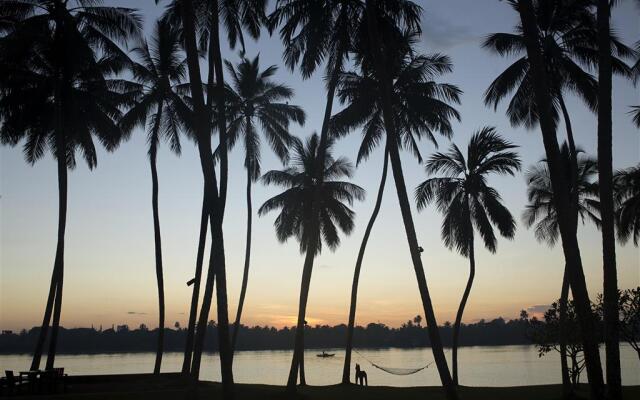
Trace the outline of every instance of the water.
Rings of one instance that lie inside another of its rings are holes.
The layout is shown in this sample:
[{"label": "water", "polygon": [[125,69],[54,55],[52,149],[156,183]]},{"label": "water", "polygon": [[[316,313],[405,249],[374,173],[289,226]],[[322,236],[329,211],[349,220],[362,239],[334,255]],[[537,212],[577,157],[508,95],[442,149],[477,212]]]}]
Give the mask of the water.
[{"label": "water", "polygon": [[[555,353],[539,358],[535,346],[462,347],[459,352],[460,383],[469,386],[511,386],[553,384],[560,382],[559,356]],[[55,363],[71,374],[106,374],[147,373],[152,371],[155,358],[155,353],[119,353],[113,354],[78,355],[58,355]],[[234,356],[234,380],[240,383],[257,383],[282,385],[286,382],[292,355],[291,351],[242,351]],[[305,362],[307,383],[313,385],[327,385],[340,383],[343,363],[343,351],[339,349],[325,350],[336,355],[331,358],[320,358],[315,356],[320,351],[310,350],[306,352]],[[401,386],[440,385],[435,365],[410,376],[391,375],[375,368],[355,352],[352,359],[353,367],[357,361],[367,373],[370,385]],[[361,354],[372,361],[385,367],[418,368],[432,361],[431,349],[395,349],[361,350]],[[630,346],[623,344],[621,349],[622,381],[624,385],[640,385],[640,362],[636,353]],[[220,380],[219,358],[217,354],[205,354],[200,377],[207,380]],[[29,355],[0,355],[0,372],[7,369],[20,370],[28,369],[30,359]],[[163,356],[162,372],[175,372],[180,370],[182,365],[182,353],[171,352]],[[581,381],[586,381],[586,372],[582,373]],[[600,351],[604,361],[604,348]],[[446,355],[450,362],[450,351]]]}]

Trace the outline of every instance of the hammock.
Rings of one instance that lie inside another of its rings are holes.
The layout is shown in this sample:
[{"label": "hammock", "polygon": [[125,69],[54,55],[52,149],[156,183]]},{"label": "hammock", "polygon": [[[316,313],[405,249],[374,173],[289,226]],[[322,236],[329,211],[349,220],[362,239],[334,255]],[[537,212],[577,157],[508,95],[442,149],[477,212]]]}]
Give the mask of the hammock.
[{"label": "hammock", "polygon": [[362,354],[357,351],[358,350],[353,349],[354,353],[355,352],[372,365],[372,366],[390,374],[397,375],[411,375],[429,367],[433,362],[433,361],[421,367],[417,368],[402,368],[384,367],[377,364],[373,362],[366,357]]}]

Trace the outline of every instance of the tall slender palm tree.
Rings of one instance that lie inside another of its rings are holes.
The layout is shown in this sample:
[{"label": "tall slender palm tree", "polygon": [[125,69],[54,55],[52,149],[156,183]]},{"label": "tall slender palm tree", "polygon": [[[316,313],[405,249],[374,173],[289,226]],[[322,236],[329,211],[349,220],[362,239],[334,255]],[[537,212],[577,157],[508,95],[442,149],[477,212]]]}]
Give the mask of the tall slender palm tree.
[{"label": "tall slender palm tree", "polygon": [[[451,71],[452,65],[448,57],[438,54],[428,56],[412,54],[405,58],[401,58],[394,73],[394,93],[393,104],[402,140],[396,144],[408,150],[421,162],[422,158],[417,141],[424,136],[436,146],[435,132],[448,137],[452,134],[450,119],[459,119],[459,114],[449,103],[459,103],[460,92],[455,86],[436,82],[436,78],[443,74]],[[358,164],[367,158],[379,143],[383,141],[384,132],[381,102],[380,84],[372,72],[368,71],[361,75],[355,72],[341,73],[338,89],[338,96],[341,102],[348,105],[331,119],[331,135],[341,136],[363,125],[363,137],[357,157]],[[365,230],[356,262],[353,279],[342,382],[350,383],[352,345],[357,299],[357,294],[360,272],[368,239],[378,214],[386,181],[389,151],[385,149],[381,180],[373,212]],[[405,50],[411,54],[410,45]],[[412,41],[412,37],[407,37],[408,42]]]},{"label": "tall slender palm tree", "polygon": [[614,176],[615,202],[617,206],[616,213],[616,223],[618,238],[621,243],[626,243],[632,236],[635,247],[640,241],[640,164],[626,169],[618,171]]},{"label": "tall slender palm tree", "polygon": [[[545,241],[551,248],[557,241],[560,233],[558,216],[555,209],[552,186],[546,159],[542,159],[540,163],[529,170],[526,175],[529,202],[523,215],[523,219],[528,228],[535,224],[535,236],[538,241]],[[576,200],[576,206],[571,210],[577,214],[571,218],[576,225],[573,229],[577,231],[579,220],[590,219],[596,226],[600,227],[600,221],[598,215],[597,185],[593,182],[597,171],[597,161],[591,158],[582,156],[583,152],[579,147],[577,151],[577,173],[575,177],[571,176],[571,167],[574,163],[571,159],[573,153],[565,141],[560,149],[562,162],[564,166],[563,170],[570,185],[570,191]],[[561,369],[563,386],[563,393],[565,398],[572,398],[574,394],[574,387],[571,381],[567,359],[567,337],[569,333],[566,325],[569,288],[566,266],[562,283],[559,305],[559,340]]]},{"label": "tall slender palm tree", "polygon": [[[303,77],[309,77],[324,61],[327,80],[327,96],[324,117],[320,133],[321,149],[326,148],[325,143],[329,138],[329,127],[335,92],[340,74],[349,55],[354,49],[354,36],[363,22],[364,4],[362,0],[334,0],[324,1],[284,0],[277,3],[276,10],[269,16],[269,26],[271,31],[281,24],[280,35],[285,45],[284,61],[292,70],[299,64]],[[408,0],[397,0],[388,9],[390,15],[399,20],[408,20],[415,25],[419,24],[420,8]],[[324,154],[318,158],[318,166],[323,165]],[[301,367],[301,383],[304,384],[304,369]]]},{"label": "tall slender palm tree", "polygon": [[141,22],[134,9],[103,6],[101,1],[86,2],[76,1],[46,0],[38,2],[25,0],[3,1],[0,12],[10,23],[2,25],[2,63],[5,69],[2,80],[3,112],[3,141],[15,145],[25,135],[28,139],[25,153],[29,162],[35,162],[49,148],[57,162],[59,197],[58,237],[53,272],[42,324],[36,344],[31,369],[38,369],[44,346],[51,323],[47,368],[52,368],[54,364],[62,301],[67,200],[67,169],[75,167],[75,151],[80,148],[91,169],[96,165],[96,153],[92,137],[98,138],[108,150],[114,150],[123,135],[115,122],[120,116],[119,107],[125,99],[122,94],[129,89],[125,82],[104,78],[120,71],[126,65],[127,57],[117,44],[140,34]]},{"label": "tall slender palm tree", "polygon": [[252,184],[261,176],[261,161],[259,124],[271,148],[284,165],[288,162],[289,148],[293,141],[288,129],[291,121],[304,125],[305,113],[300,107],[284,102],[293,96],[293,90],[285,85],[276,83],[271,79],[278,69],[274,64],[260,72],[259,55],[252,60],[244,58],[235,68],[231,63],[225,62],[231,77],[232,88],[227,97],[229,113],[228,142],[229,151],[239,140],[243,141],[245,153],[245,168],[247,172],[246,196],[247,200],[247,225],[244,269],[241,289],[235,321],[231,345],[232,354],[235,351],[243,307],[247,289],[251,249],[252,215]]},{"label": "tall slender palm tree", "polygon": [[613,400],[622,400],[622,390],[619,343],[620,339],[619,306],[619,293],[616,261],[614,207],[612,135],[613,131],[612,120],[612,79],[613,71],[612,48],[609,38],[611,27],[610,23],[612,2],[608,0],[597,0],[597,11],[596,15],[597,25],[598,61],[598,124],[597,128],[598,138],[597,154],[598,162],[600,199],[603,269],[603,304],[604,334],[606,361],[606,379],[609,398]]},{"label": "tall slender palm tree", "polygon": [[[212,233],[212,244],[204,295],[196,331],[193,337],[194,344],[190,371],[192,376],[198,379],[207,323],[215,282],[216,288],[218,323],[218,338],[223,386],[223,392],[228,396],[232,396],[233,390],[232,356],[229,336],[225,257],[222,224],[225,209],[228,174],[225,86],[220,44],[221,18],[231,49],[239,42],[243,44],[243,29],[256,39],[260,33],[260,26],[264,22],[265,0],[234,1],[228,0],[207,2],[206,14],[195,15],[201,0],[176,0],[176,7],[180,12],[191,89],[194,129],[197,140],[204,180],[204,198]],[[209,64],[208,83],[211,87],[215,76],[215,90],[209,90],[205,99],[200,72],[198,44],[196,29],[202,20],[209,21],[206,25]],[[220,139],[220,187],[218,190],[210,137],[213,128],[211,119],[214,103],[217,109],[217,127]],[[183,368],[191,350],[188,343]],[[194,287],[193,305],[196,292]]]},{"label": "tall slender palm tree", "polygon": [[[597,110],[598,81],[588,71],[598,63],[598,48],[596,38],[596,22],[591,12],[591,1],[579,0],[564,1],[554,0],[534,3],[534,12],[539,31],[542,55],[544,59],[553,99],[551,110],[554,121],[558,123],[560,113],[564,121],[567,138],[573,164],[569,166],[575,180],[578,168],[575,142],[571,121],[564,99],[564,92],[574,93],[585,102],[590,109]],[[485,103],[495,107],[510,94],[514,93],[506,112],[513,126],[524,125],[531,128],[538,124],[539,116],[533,88],[535,82],[527,51],[522,24],[515,26],[515,33],[498,33],[490,35],[485,41],[484,47],[502,56],[510,56],[515,55],[520,57],[494,80],[485,93]],[[613,58],[613,69],[620,75],[628,76],[630,71],[627,65],[621,59],[632,55],[633,51],[621,42],[615,34],[609,33],[609,41],[617,56]],[[563,374],[563,389],[566,396],[570,395],[572,388],[566,368],[562,368]],[[568,282],[564,281],[560,301],[560,312],[565,311],[568,292]],[[577,193],[570,193],[572,209],[570,215],[576,219]],[[577,221],[572,221],[570,226],[577,227]]]},{"label": "tall slender palm tree", "polygon": [[[586,332],[595,330],[595,323],[591,311],[591,304],[587,290],[575,226],[573,222],[575,202],[571,195],[561,160],[552,108],[553,99],[552,82],[549,78],[543,55],[540,48],[540,33],[531,0],[512,0],[508,3],[517,11],[520,17],[525,46],[533,79],[536,83],[533,88],[540,127],[554,193],[554,203],[558,217],[566,265],[565,269],[572,292],[581,329]],[[583,343],[586,365],[592,398],[600,399],[604,398],[604,383],[597,340],[591,335],[584,335]]]},{"label": "tall slender palm tree", "polygon": [[177,91],[186,74],[186,66],[181,55],[180,31],[165,20],[158,20],[152,35],[150,46],[145,39],[140,41],[134,51],[141,61],[133,62],[130,68],[134,78],[140,85],[140,94],[136,104],[123,116],[120,124],[125,131],[130,131],[137,126],[149,126],[147,139],[152,181],[152,203],[154,230],[155,258],[159,308],[158,338],[154,374],[160,373],[164,343],[165,310],[160,220],[158,208],[158,176],[156,163],[158,147],[163,139],[168,142],[171,150],[179,156],[181,149],[179,134],[182,116],[186,107]]},{"label": "tall slender palm tree", "polygon": [[[313,134],[305,143],[296,138],[292,146],[293,154],[290,167],[282,171],[274,170],[267,172],[261,179],[266,185],[276,185],[286,188],[283,192],[267,200],[258,210],[260,216],[274,210],[279,210],[279,214],[274,223],[278,240],[284,242],[294,236],[299,243],[300,251],[306,255],[303,269],[299,308],[296,329],[294,351],[287,386],[288,390],[295,390],[300,360],[304,355],[304,328],[307,302],[314,260],[321,251],[323,242],[331,250],[335,250],[340,244],[339,230],[348,235],[353,231],[354,212],[348,207],[356,200],[363,200],[365,191],[357,185],[338,179],[345,177],[350,178],[353,172],[353,166],[344,158],[333,159],[331,152],[333,140],[327,142],[328,148],[323,151],[319,148],[320,140],[317,134]],[[316,171],[317,160],[321,153],[325,154],[322,171]],[[322,176],[322,181],[316,178]]]},{"label": "tall slender palm tree", "polygon": [[444,215],[441,232],[445,245],[450,249],[455,247],[460,254],[469,258],[470,268],[468,280],[457,312],[453,330],[452,357],[452,371],[454,384],[458,385],[458,365],[457,354],[461,320],[472,286],[475,274],[474,227],[480,234],[485,246],[490,252],[495,253],[497,248],[497,239],[492,225],[495,225],[503,237],[510,239],[514,237],[516,226],[515,220],[504,205],[498,192],[486,183],[488,174],[511,175],[520,170],[521,163],[518,154],[512,150],[517,147],[499,136],[493,127],[484,127],[474,133],[469,142],[466,159],[457,145],[453,144],[447,153],[434,153],[424,165],[428,175],[440,173],[445,176],[429,178],[416,188],[415,195],[418,210],[425,208],[428,203],[435,202],[439,211]]},{"label": "tall slender palm tree", "polygon": [[[394,116],[393,107],[393,81],[388,66],[398,52],[398,43],[397,39],[404,30],[419,32],[419,22],[420,8],[414,5],[416,9],[418,17],[417,21],[405,18],[395,18],[392,10],[398,5],[393,2],[380,2],[376,0],[366,0],[366,22],[363,26],[364,39],[359,48],[364,51],[363,63],[373,65],[373,70],[381,84],[382,98],[382,111],[385,130],[392,143],[399,141],[400,136]],[[411,256],[425,314],[430,340],[435,362],[448,400],[458,399],[456,388],[452,381],[445,356],[434,310],[427,284],[409,201],[398,149],[396,145],[388,146],[391,165],[402,216]]]}]

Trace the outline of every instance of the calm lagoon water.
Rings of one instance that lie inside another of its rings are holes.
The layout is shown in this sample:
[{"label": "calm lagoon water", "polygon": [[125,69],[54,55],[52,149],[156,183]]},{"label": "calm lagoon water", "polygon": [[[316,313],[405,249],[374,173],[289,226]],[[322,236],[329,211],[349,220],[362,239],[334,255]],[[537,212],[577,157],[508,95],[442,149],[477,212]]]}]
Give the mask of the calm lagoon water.
[{"label": "calm lagoon water", "polygon": [[[462,347],[459,352],[460,383],[469,386],[512,386],[560,383],[559,358],[555,353],[539,358],[535,346],[502,346],[484,347]],[[155,358],[155,353],[117,353],[112,354],[78,355],[58,355],[55,363],[71,374],[115,374],[152,372]],[[292,356],[291,351],[241,351],[234,358],[234,380],[241,383],[285,384]],[[328,353],[335,353],[335,357],[323,359],[315,356],[320,351],[308,350],[305,354],[305,362],[307,383],[313,385],[326,385],[340,383],[343,363],[343,351],[339,349],[327,349]],[[407,386],[439,385],[439,379],[434,365],[413,375],[405,376],[391,375],[375,368],[359,355],[354,353],[352,361],[357,362],[367,371],[370,385]],[[394,349],[359,350],[365,357],[384,367],[417,368],[431,362],[433,358],[430,349]],[[640,385],[640,361],[632,348],[626,344],[621,346],[622,381],[624,385]],[[201,379],[220,380],[219,358],[215,352],[203,357]],[[0,355],[0,371],[8,369],[27,370],[31,359],[28,355]],[[164,354],[162,372],[178,372],[182,364],[182,354],[173,352]],[[586,381],[586,373],[583,372],[581,381]],[[604,361],[604,348],[600,349]],[[450,361],[450,351],[446,356]]]}]

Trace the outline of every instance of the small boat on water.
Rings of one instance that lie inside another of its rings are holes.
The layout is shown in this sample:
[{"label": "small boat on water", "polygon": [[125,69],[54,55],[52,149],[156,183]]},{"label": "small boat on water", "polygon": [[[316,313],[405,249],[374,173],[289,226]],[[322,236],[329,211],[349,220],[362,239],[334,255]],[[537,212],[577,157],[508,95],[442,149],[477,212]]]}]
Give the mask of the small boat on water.
[{"label": "small boat on water", "polygon": [[327,353],[323,351],[321,354],[317,354],[316,356],[318,357],[325,358],[336,356],[335,355],[334,353]]}]

